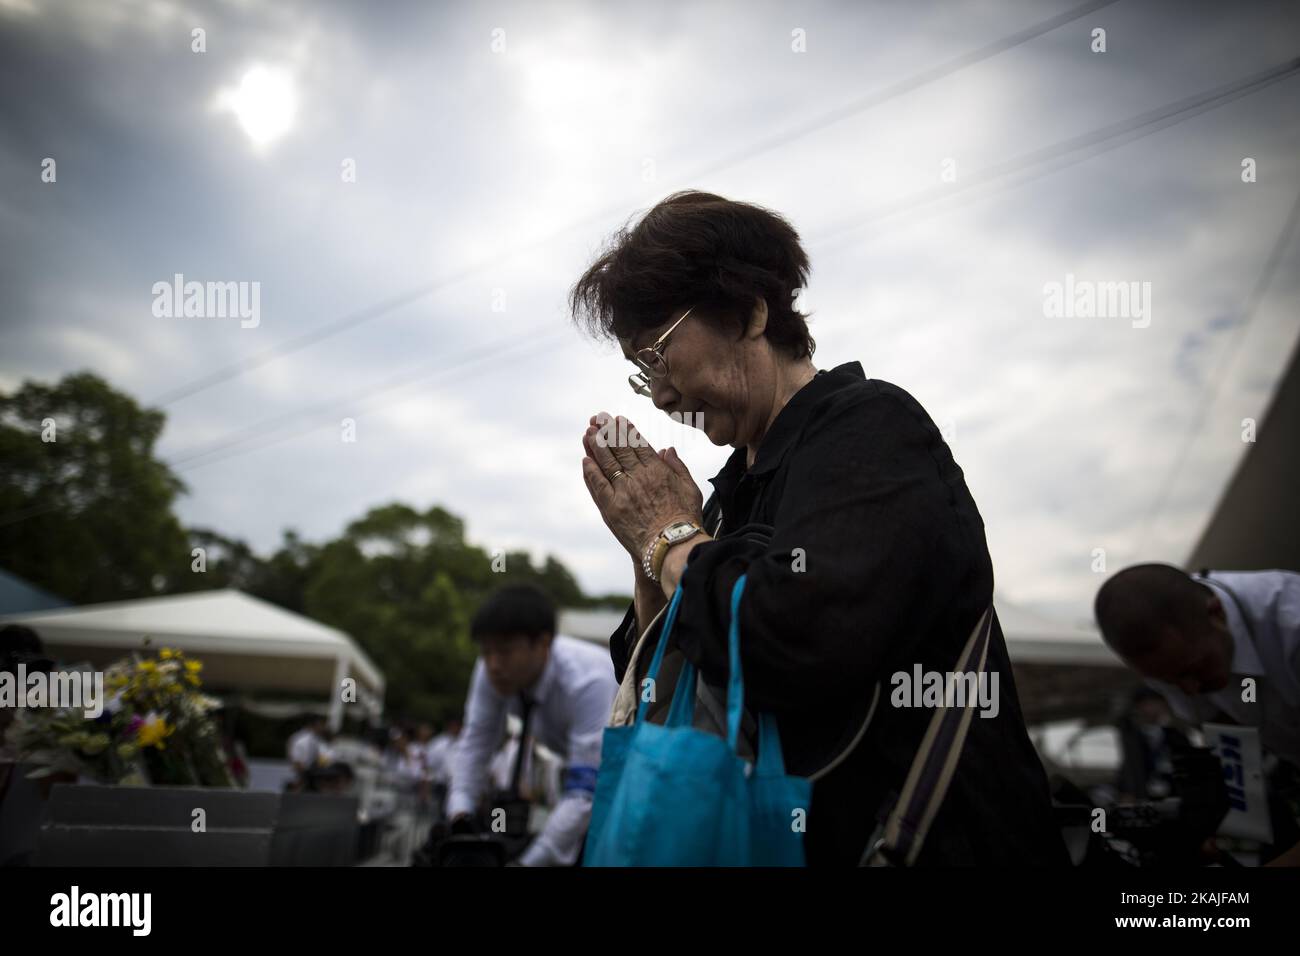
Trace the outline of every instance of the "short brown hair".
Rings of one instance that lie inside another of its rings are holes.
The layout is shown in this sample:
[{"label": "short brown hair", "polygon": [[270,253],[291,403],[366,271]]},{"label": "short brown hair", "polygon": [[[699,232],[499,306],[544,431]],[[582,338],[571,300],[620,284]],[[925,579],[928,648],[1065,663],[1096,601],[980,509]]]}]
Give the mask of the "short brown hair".
[{"label": "short brown hair", "polygon": [[609,246],[574,285],[568,300],[576,322],[597,338],[632,338],[641,331],[662,325],[676,311],[693,306],[707,320],[731,323],[743,333],[757,297],[765,300],[769,314],[765,334],[773,347],[796,359],[812,355],[816,344],[809,333],[806,316],[793,307],[793,295],[805,286],[811,266],[796,231],[784,217],[761,207],[694,190],[676,192],[659,202],[634,226],[619,229]]}]

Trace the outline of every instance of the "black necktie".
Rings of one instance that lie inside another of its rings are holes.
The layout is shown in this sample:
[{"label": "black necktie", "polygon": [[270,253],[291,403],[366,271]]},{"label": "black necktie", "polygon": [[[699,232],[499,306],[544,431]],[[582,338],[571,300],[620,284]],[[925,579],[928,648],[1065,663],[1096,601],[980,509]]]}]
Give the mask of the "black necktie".
[{"label": "black necktie", "polygon": [[511,777],[510,790],[516,797],[520,796],[519,784],[523,762],[528,742],[527,738],[530,715],[535,703],[535,701],[521,691],[520,700],[522,710],[519,743]]}]

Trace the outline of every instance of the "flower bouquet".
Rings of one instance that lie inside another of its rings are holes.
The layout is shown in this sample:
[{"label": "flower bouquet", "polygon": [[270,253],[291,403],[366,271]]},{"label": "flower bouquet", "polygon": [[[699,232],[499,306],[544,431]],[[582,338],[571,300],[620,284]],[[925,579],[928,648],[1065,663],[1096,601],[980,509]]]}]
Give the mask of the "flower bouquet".
[{"label": "flower bouquet", "polygon": [[155,657],[135,653],[105,670],[105,684],[109,697],[99,717],[90,719],[78,708],[44,708],[21,710],[8,732],[8,740],[19,752],[23,761],[38,765],[29,777],[83,775],[104,784],[235,787],[211,712],[219,702],[201,693],[201,661],[187,660],[181,652],[164,646]]}]

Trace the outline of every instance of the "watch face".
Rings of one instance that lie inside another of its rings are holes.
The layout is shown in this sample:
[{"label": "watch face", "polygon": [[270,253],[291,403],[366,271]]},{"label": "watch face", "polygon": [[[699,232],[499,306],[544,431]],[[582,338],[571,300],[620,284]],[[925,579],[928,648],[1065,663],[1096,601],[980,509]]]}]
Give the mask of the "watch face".
[{"label": "watch face", "polygon": [[665,530],[664,537],[670,542],[674,542],[692,533],[696,530],[695,526],[687,523],[676,523]]}]

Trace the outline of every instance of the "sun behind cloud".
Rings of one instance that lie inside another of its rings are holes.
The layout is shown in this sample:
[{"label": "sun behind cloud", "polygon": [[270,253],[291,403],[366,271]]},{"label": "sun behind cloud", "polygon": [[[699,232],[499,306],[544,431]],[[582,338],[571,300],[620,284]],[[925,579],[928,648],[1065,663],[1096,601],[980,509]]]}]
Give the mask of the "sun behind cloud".
[{"label": "sun behind cloud", "polygon": [[243,74],[237,87],[227,87],[218,91],[214,105],[218,110],[231,112],[256,150],[266,148],[289,132],[293,126],[297,111],[298,97],[296,86],[290,73],[286,69],[255,65]]}]

